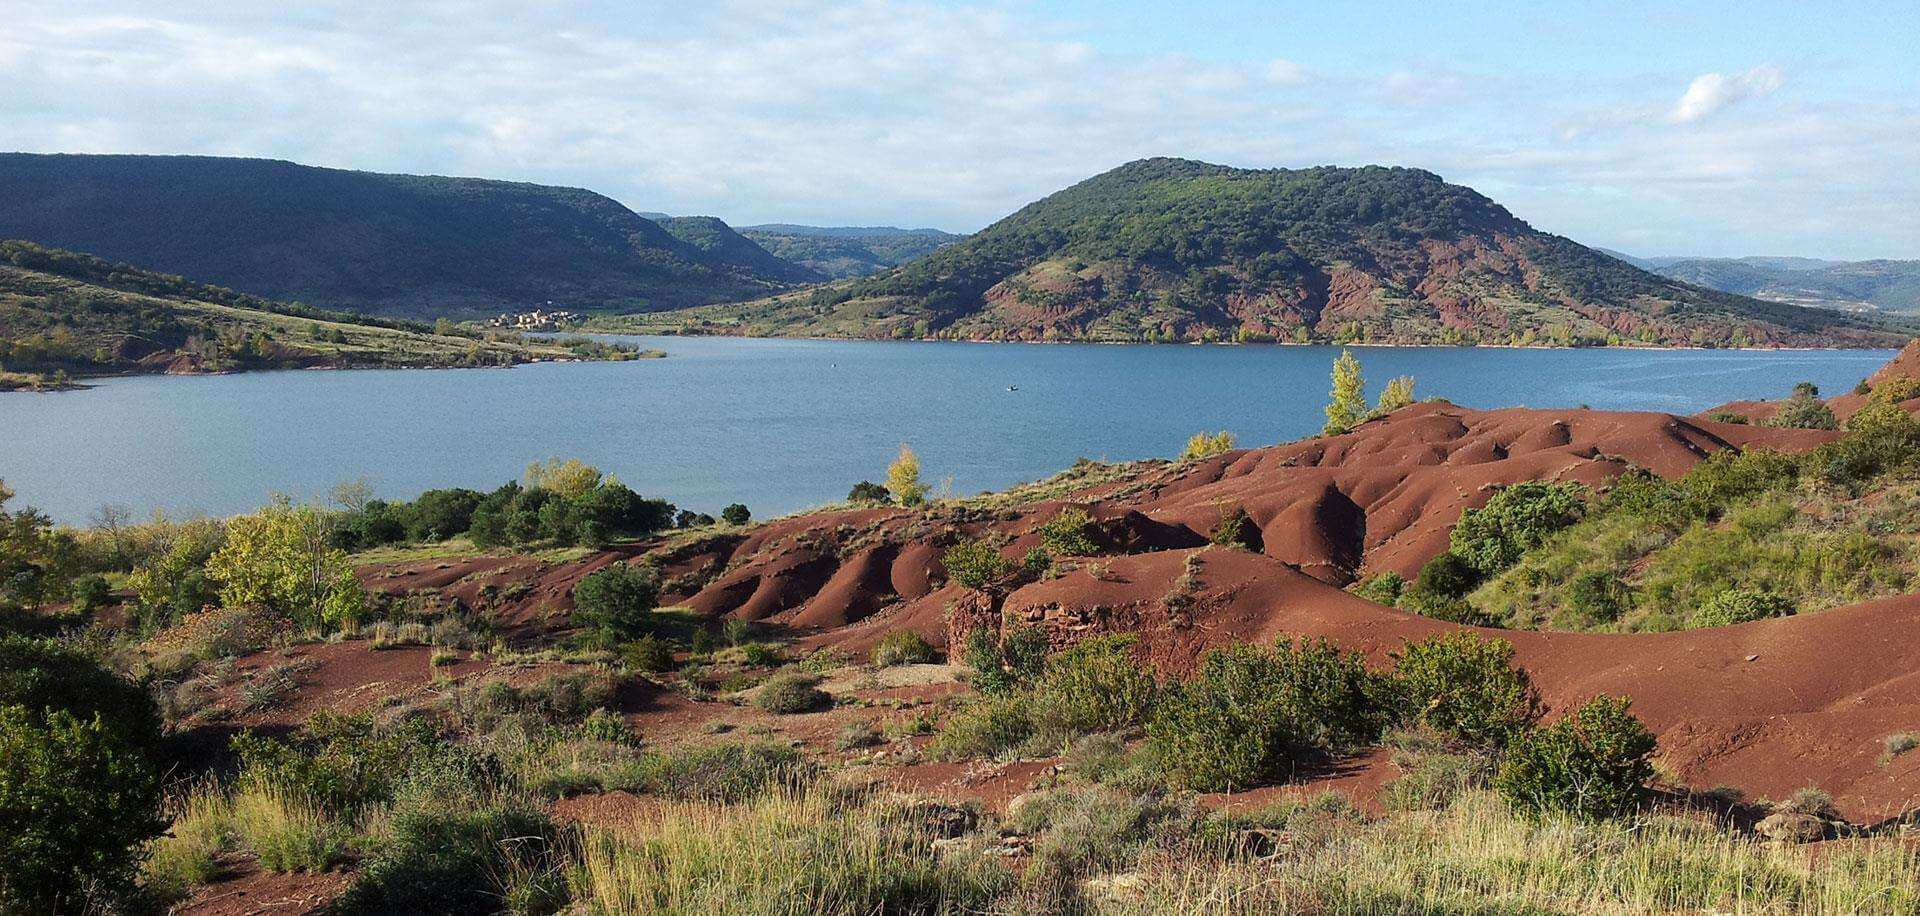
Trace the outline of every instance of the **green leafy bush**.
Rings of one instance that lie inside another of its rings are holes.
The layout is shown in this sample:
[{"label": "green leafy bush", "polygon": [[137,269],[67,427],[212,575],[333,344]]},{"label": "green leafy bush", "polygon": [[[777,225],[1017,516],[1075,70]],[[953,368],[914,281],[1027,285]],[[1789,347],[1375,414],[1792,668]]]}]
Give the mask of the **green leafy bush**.
[{"label": "green leafy bush", "polygon": [[1007,630],[1003,635],[984,628],[974,631],[968,638],[964,656],[965,663],[972,669],[971,681],[978,690],[990,693],[1003,692],[1029,684],[1039,676],[1043,669],[1049,644],[1045,631],[1038,627],[1018,627]]},{"label": "green leafy bush", "polygon": [[1052,556],[1090,556],[1099,552],[1099,547],[1091,534],[1095,529],[1093,517],[1082,507],[1068,507],[1038,528],[1042,547]]},{"label": "green leafy bush", "polygon": [[88,574],[76,578],[72,584],[71,595],[74,608],[81,611],[92,611],[107,606],[112,601],[112,590],[105,578],[97,574]]},{"label": "green leafy bush", "polygon": [[755,696],[755,704],[761,709],[778,714],[792,714],[814,712],[831,706],[833,701],[831,695],[817,687],[819,677],[797,672],[790,671],[775,675],[760,686]]},{"label": "green leafy bush", "polygon": [[949,715],[928,750],[936,758],[951,760],[997,757],[1024,748],[1036,733],[1031,697],[1026,691],[984,693],[972,698]]},{"label": "green leafy bush", "polygon": [[1797,386],[1794,393],[1764,425],[1782,428],[1832,430],[1839,427],[1832,410],[1818,399],[1817,390],[1810,387],[1802,388]]},{"label": "green leafy bush", "polygon": [[729,525],[739,526],[746,525],[751,519],[751,513],[748,507],[739,503],[734,503],[723,508],[720,518]]},{"label": "green leafy bush", "polygon": [[629,643],[622,649],[621,656],[625,664],[634,670],[649,673],[660,673],[673,670],[676,666],[672,646],[665,640],[653,634],[646,634]]},{"label": "green leafy bush", "polygon": [[1544,542],[1549,535],[1578,521],[1585,513],[1587,488],[1577,483],[1526,482],[1506,487],[1494,494],[1482,508],[1465,510],[1451,534],[1451,550],[1483,576],[1495,574],[1518,561],[1522,554]]},{"label": "green leafy bush", "polygon": [[1586,570],[1575,576],[1567,585],[1567,598],[1572,609],[1589,623],[1614,621],[1630,606],[1630,594],[1622,582],[1608,570]]},{"label": "green leafy bush", "polygon": [[1399,573],[1387,571],[1370,578],[1352,587],[1351,590],[1354,595],[1376,603],[1391,606],[1396,604],[1407,587],[1406,581]]},{"label": "green leafy bush", "polygon": [[433,805],[406,808],[394,816],[389,836],[355,882],[330,910],[342,914],[501,912],[556,912],[567,900],[564,866],[567,841],[561,828],[537,806],[506,801],[475,808]]},{"label": "green leafy bush", "polygon": [[1528,674],[1512,665],[1513,646],[1504,640],[1484,639],[1465,631],[1431,637],[1405,646],[1396,657],[1394,675],[1408,718],[1471,744],[1498,749],[1535,725],[1544,708]]},{"label": "green leafy bush", "polygon": [[1108,635],[1088,638],[1048,657],[1034,695],[1034,717],[1044,728],[1063,734],[1122,729],[1144,724],[1152,708],[1159,686],[1135,656],[1136,635]]},{"label": "green leafy bush", "polygon": [[606,645],[613,645],[637,639],[646,633],[659,597],[658,572],[651,565],[616,562],[584,577],[573,589],[574,610],[571,617],[574,625],[585,629]]},{"label": "green leafy bush", "polygon": [[997,548],[980,541],[966,541],[949,548],[942,554],[942,562],[950,577],[956,582],[968,588],[981,589],[1005,579],[1014,573],[1016,568],[1013,562],[1005,558]]},{"label": "green leafy bush", "polygon": [[1389,684],[1366,669],[1358,655],[1341,653],[1328,642],[1295,644],[1284,642],[1269,650],[1241,644],[1207,652],[1194,677],[1168,692],[1149,728],[1150,743],[1172,780],[1199,791],[1233,790],[1281,780],[1310,758],[1347,753],[1377,739],[1393,715]]},{"label": "green leafy bush", "polygon": [[1403,591],[1404,603],[1412,609],[1423,610],[1457,600],[1469,593],[1481,578],[1478,570],[1462,556],[1450,550],[1438,555],[1423,565],[1411,586]]},{"label": "green leafy bush", "polygon": [[7,703],[0,706],[0,912],[78,912],[109,904],[129,890],[145,845],[164,830],[167,822],[159,817],[160,773],[141,747],[97,712],[83,721],[68,708],[37,709]]},{"label": "green leafy bush", "polygon": [[1534,813],[1561,812],[1588,819],[1622,816],[1635,810],[1647,794],[1646,783],[1654,776],[1650,758],[1656,747],[1656,739],[1630,711],[1630,700],[1600,695],[1558,721],[1519,737],[1509,748],[1493,784],[1510,804]]},{"label": "green leafy bush", "polygon": [[848,501],[857,504],[885,505],[891,502],[891,494],[885,486],[869,481],[862,481],[853,486],[848,495]]},{"label": "green leafy bush", "polygon": [[938,651],[916,632],[909,630],[898,630],[888,634],[873,648],[872,663],[880,667],[889,667],[898,665],[931,663],[938,659]]},{"label": "green leafy bush", "polygon": [[1774,617],[1790,616],[1796,612],[1792,600],[1776,593],[1758,590],[1734,588],[1722,591],[1694,611],[1688,622],[1690,627],[1697,628],[1726,626]]},{"label": "green leafy bush", "polygon": [[1260,530],[1243,507],[1236,505],[1233,509],[1226,513],[1209,533],[1209,541],[1215,545],[1248,549],[1257,549],[1260,538]]},{"label": "green leafy bush", "polygon": [[60,709],[71,713],[78,722],[91,722],[96,716],[103,721],[107,733],[140,750],[158,747],[161,733],[161,717],[147,692],[74,649],[57,643],[18,636],[0,637],[0,705],[18,705],[37,717]]}]

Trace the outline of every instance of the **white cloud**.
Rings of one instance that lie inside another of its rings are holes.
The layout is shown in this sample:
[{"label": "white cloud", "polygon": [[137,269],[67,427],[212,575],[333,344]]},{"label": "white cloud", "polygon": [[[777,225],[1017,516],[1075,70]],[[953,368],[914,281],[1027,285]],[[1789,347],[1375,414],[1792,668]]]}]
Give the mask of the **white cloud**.
[{"label": "white cloud", "polygon": [[1785,83],[1785,75],[1779,68],[1771,66],[1759,66],[1740,73],[1731,74],[1713,73],[1703,74],[1694,79],[1668,116],[1673,122],[1682,124],[1697,122],[1748,99],[1765,96],[1779,89]]}]

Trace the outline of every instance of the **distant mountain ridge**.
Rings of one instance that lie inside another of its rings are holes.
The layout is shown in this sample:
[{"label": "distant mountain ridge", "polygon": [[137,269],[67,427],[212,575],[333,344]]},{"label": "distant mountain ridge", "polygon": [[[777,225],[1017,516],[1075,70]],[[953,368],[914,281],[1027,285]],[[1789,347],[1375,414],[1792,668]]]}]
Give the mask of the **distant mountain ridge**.
[{"label": "distant mountain ridge", "polygon": [[265,297],[407,317],[474,316],[553,302],[575,310],[642,311],[766,295],[802,282],[791,266],[755,260],[732,244],[709,248],[687,242],[608,197],[582,189],[468,178],[398,175],[319,168],[275,160],[180,156],[48,155],[0,153],[0,238],[17,238],[187,276]]},{"label": "distant mountain ridge", "polygon": [[1618,258],[1664,276],[1726,292],[1806,306],[1853,311],[1880,311],[1896,313],[1920,313],[1920,260],[1888,260],[1842,261],[1789,257],[1744,257],[1738,258],[1664,257],[1642,258],[1609,251]]},{"label": "distant mountain ridge", "polygon": [[1910,328],[1723,293],[1657,276],[1558,236],[1537,231],[1486,197],[1419,169],[1375,167],[1248,170],[1164,157],[1129,163],[1039,200],[967,238],[877,275],[755,301],[641,318],[641,322],[688,332],[1005,340],[1266,340],[1403,343],[1893,346],[1906,341]]},{"label": "distant mountain ridge", "polygon": [[960,240],[962,236],[934,229],[904,229],[893,227],[819,227],[790,224],[764,224],[740,228],[740,233],[782,258],[802,265],[828,278],[843,279],[864,276],[906,263]]}]

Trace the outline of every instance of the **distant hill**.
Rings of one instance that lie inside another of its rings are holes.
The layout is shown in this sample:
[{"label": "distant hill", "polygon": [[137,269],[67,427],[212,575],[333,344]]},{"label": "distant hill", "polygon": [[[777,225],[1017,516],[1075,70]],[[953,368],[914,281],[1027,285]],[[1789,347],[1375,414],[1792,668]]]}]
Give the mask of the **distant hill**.
[{"label": "distant hill", "polygon": [[1709,288],[1767,300],[1807,306],[1861,312],[1920,313],[1920,260],[1835,261],[1785,257],[1703,258],[1636,258],[1615,254],[1662,275]]},{"label": "distant hill", "polygon": [[442,367],[509,365],[542,359],[627,358],[633,353],[590,343],[523,339],[513,335],[482,334],[388,319],[369,318],[265,300],[224,289],[17,240],[0,240],[0,388],[59,386],[55,378],[138,372],[204,373],[284,368]]},{"label": "distant hill", "polygon": [[791,285],[791,270],[770,273],[682,240],[607,197],[585,190],[479,179],[394,175],[309,167],[281,161],[200,157],[0,154],[0,238],[17,238],[191,277],[264,297],[389,315],[469,317],[553,303],[572,310],[642,311],[766,295]]},{"label": "distant hill", "polygon": [[1374,167],[1246,170],[1179,159],[1147,159],[1127,164],[1033,203],[973,236],[875,276],[757,301],[634,318],[634,325],[686,332],[1030,340],[1272,340],[1402,343],[1898,346],[1910,335],[1883,322],[1731,295],[1657,276],[1558,236],[1537,231],[1475,191],[1416,169]]},{"label": "distant hill", "polygon": [[960,240],[965,237],[933,229],[902,229],[891,227],[817,227],[787,224],[767,224],[741,228],[740,233],[783,259],[800,264],[829,278],[842,279],[864,276],[902,264]]},{"label": "distant hill", "polygon": [[755,275],[791,283],[816,283],[827,279],[826,275],[802,264],[777,256],[717,218],[708,216],[686,216],[682,217],[659,217],[653,219],[676,238],[700,251],[708,262],[721,264]]}]

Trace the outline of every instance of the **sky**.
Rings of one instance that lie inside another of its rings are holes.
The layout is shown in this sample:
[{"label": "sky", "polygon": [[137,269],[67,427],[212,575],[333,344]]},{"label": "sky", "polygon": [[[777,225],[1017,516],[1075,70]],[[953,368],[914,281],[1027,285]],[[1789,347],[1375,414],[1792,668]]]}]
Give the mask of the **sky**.
[{"label": "sky", "polygon": [[247,155],[374,171],[467,175],[589,187],[642,211],[716,215],[730,222],[924,226],[971,232],[1039,197],[1132,159],[1165,154],[1246,167],[1385,164],[1422,167],[1483,192],[1538,228],[1634,254],[1920,259],[1920,3],[1332,2],[773,0],[506,3],[477,0],[264,4],[249,0],[0,0],[0,151]]}]

